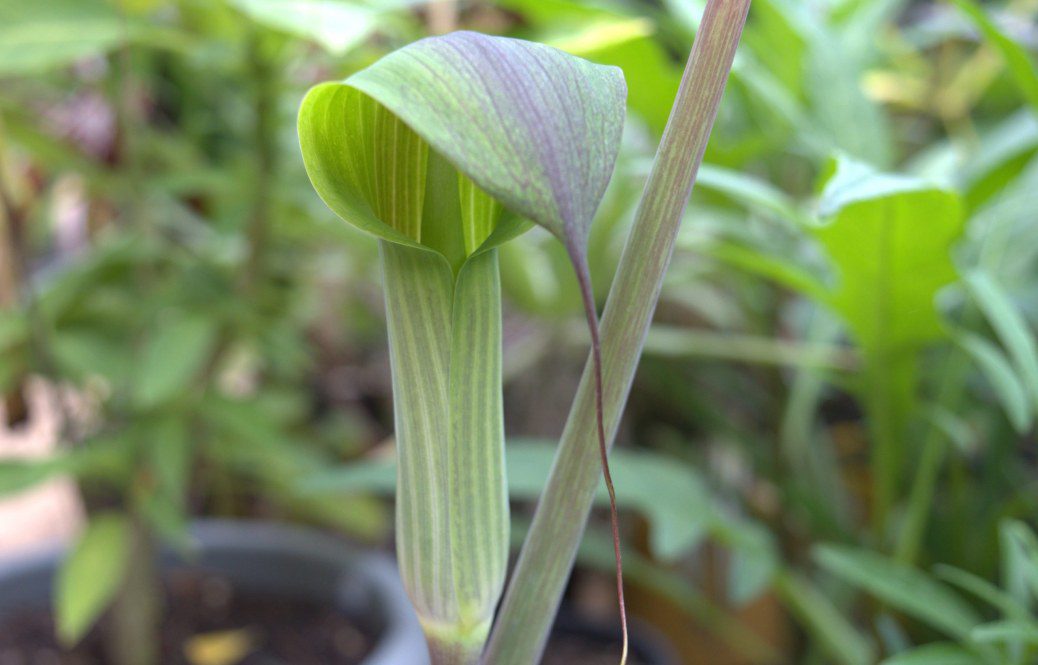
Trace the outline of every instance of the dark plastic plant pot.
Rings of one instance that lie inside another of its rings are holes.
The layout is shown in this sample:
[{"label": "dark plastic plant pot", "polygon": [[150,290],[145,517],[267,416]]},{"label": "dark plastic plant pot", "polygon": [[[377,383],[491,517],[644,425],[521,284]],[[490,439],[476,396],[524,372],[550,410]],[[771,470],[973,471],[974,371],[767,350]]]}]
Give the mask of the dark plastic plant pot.
[{"label": "dark plastic plant pot", "polygon": [[[416,616],[391,560],[382,554],[357,549],[332,536],[309,529],[258,521],[205,520],[195,524],[191,530],[197,545],[188,560],[169,556],[164,558],[163,565],[166,570],[187,567],[223,576],[237,588],[269,595],[332,604],[349,616],[359,619],[376,637],[374,648],[363,665],[426,665],[428,660],[424,638]],[[0,560],[0,622],[6,616],[25,609],[49,606],[54,573],[62,555],[62,548],[53,548],[11,560]]]}]

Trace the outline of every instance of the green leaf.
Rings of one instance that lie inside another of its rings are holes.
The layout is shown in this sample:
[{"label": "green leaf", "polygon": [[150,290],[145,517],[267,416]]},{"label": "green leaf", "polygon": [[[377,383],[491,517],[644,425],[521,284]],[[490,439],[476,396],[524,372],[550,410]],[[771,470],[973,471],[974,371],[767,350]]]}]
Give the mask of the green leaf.
[{"label": "green leaf", "polygon": [[1011,38],[997,25],[977,3],[972,0],[952,0],[958,9],[971,20],[980,31],[985,39],[1000,53],[1008,66],[1014,82],[1022,95],[1035,111],[1038,111],[1038,72],[1026,49]]},{"label": "green leaf", "polygon": [[113,599],[121,584],[131,545],[130,525],[126,517],[116,513],[108,513],[93,517],[59,570],[55,591],[55,610],[58,635],[64,645],[72,646],[82,638]]},{"label": "green leaf", "polygon": [[188,426],[190,421],[188,414],[176,414],[149,423],[140,436],[146,437],[144,449],[147,457],[146,462],[154,482],[153,486],[143,489],[142,511],[158,533],[179,546],[186,546],[188,522],[186,511],[192,461],[193,443]]},{"label": "green leaf", "polygon": [[[712,532],[718,533],[734,548],[753,544],[753,536],[742,534],[746,530],[740,521],[717,511],[703,479],[691,468],[664,456],[645,451],[617,450],[611,455],[619,505],[641,513],[649,522],[649,545],[654,556],[666,560],[673,560],[687,553]],[[555,447],[550,443],[520,439],[510,441],[506,447],[508,494],[514,500],[535,501],[542,491],[554,457]],[[345,467],[319,473],[303,480],[301,490],[310,493],[353,493],[368,492],[393,493],[393,461],[379,460],[353,463]],[[598,505],[606,505],[608,498],[604,487],[599,487],[595,498]]]},{"label": "green leaf", "polygon": [[978,662],[982,662],[975,653],[957,645],[949,643],[932,643],[904,652],[895,655],[882,661],[882,665],[977,665]]},{"label": "green leaf", "polygon": [[828,302],[828,294],[824,284],[813,274],[784,258],[770,256],[751,248],[731,243],[720,242],[705,249],[713,257],[731,266],[772,280],[785,287],[796,291],[821,302]]},{"label": "green leaf", "polygon": [[[649,521],[649,544],[654,555],[665,560],[674,560],[695,547],[716,523],[721,523],[727,518],[717,515],[705,483],[694,470],[661,455],[617,449],[611,456],[614,480],[617,487],[617,501],[622,506],[639,511]],[[550,472],[555,450],[553,445],[529,441],[512,441],[507,446],[510,494],[516,499],[535,500],[544,489],[545,479]],[[599,487],[596,496],[597,504],[607,505],[608,497],[604,487]]]},{"label": "green leaf", "polygon": [[950,252],[953,242],[960,236],[964,223],[959,197],[953,192],[915,178],[879,173],[860,163],[841,158],[822,192],[818,213],[826,222],[814,231],[836,271],[836,284],[826,301],[846,323],[865,356],[863,393],[874,441],[875,506],[872,514],[877,526],[884,523],[898,485],[904,458],[906,425],[915,403],[917,354],[923,346],[945,335],[935,301],[938,290],[957,278]]},{"label": "green leaf", "polygon": [[25,460],[9,459],[0,460],[0,496],[17,493],[30,488],[64,471],[66,467],[65,460],[59,456],[54,458]]},{"label": "green leaf", "polygon": [[251,19],[274,29],[281,30],[300,37],[313,40],[333,54],[341,55],[368,37],[378,26],[378,13],[372,9],[355,3],[349,4],[332,0],[231,0],[231,3]]},{"label": "green leaf", "polygon": [[34,74],[50,68],[66,65],[86,56],[104,52],[115,47],[125,39],[126,32],[123,19],[108,2],[101,0],[42,0],[38,2],[5,2],[0,5],[0,76]]},{"label": "green leaf", "polygon": [[820,638],[821,645],[833,660],[844,665],[867,665],[875,662],[874,657],[875,650],[869,640],[857,631],[847,618],[842,615],[829,598],[812,585],[810,581],[791,573],[784,573],[776,577],[776,591],[790,609],[813,634]]},{"label": "green leaf", "polygon": [[987,272],[975,270],[965,275],[964,280],[974,300],[980,308],[1012,358],[1017,371],[1025,386],[1030,386],[1032,400],[1038,405],[1038,345],[1033,332],[1008,295]]},{"label": "green leaf", "polygon": [[1033,600],[1038,598],[1038,538],[1027,524],[1017,520],[1007,519],[1000,524],[999,532],[1003,562],[1004,586],[1019,603],[1030,606]]},{"label": "green leaf", "polygon": [[1007,617],[1017,619],[1029,617],[1028,609],[1007,593],[984,579],[966,571],[944,565],[940,565],[935,568],[936,574],[941,578],[951,583],[985,601],[1002,612]]},{"label": "green leaf", "polygon": [[834,545],[816,547],[814,554],[816,560],[827,571],[853,585],[865,590],[888,604],[925,623],[954,637],[965,638],[980,621],[980,617],[956,594],[945,586],[933,580],[922,572],[870,551]]},{"label": "green leaf", "polygon": [[997,621],[976,626],[970,634],[970,638],[977,642],[1021,643],[1034,645],[1038,645],[1038,624],[1018,621]]},{"label": "green leaf", "polygon": [[798,227],[807,227],[809,222],[797,207],[794,201],[784,192],[765,181],[732,169],[728,169],[708,164],[704,164],[700,169],[697,179],[700,188],[710,189],[726,195],[733,200],[750,208],[770,213],[782,221],[794,224]]},{"label": "green leaf", "polygon": [[1033,420],[1032,403],[1023,384],[1001,351],[985,339],[972,333],[963,332],[956,336],[957,343],[970,355],[981,370],[992,387],[996,392],[1010,422],[1018,433],[1025,433],[1030,427]]},{"label": "green leaf", "polygon": [[143,407],[148,408],[185,395],[192,380],[196,378],[207,360],[216,341],[217,333],[217,324],[213,319],[200,316],[188,316],[162,322],[145,346],[136,378],[136,400]]}]

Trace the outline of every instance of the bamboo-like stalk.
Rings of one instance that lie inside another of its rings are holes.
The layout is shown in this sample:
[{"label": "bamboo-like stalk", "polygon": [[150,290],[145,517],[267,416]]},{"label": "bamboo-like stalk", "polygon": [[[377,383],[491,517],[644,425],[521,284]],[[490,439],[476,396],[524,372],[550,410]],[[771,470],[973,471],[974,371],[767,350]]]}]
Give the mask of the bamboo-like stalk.
[{"label": "bamboo-like stalk", "polygon": [[[685,73],[628,239],[602,320],[601,335],[604,386],[603,405],[608,441],[613,440],[673,250],[675,237],[709,137],[751,0],[711,0],[708,4]],[[596,415],[591,362],[589,358],[564,431],[547,486],[541,498],[493,630],[484,661],[498,665],[535,663],[543,651],[585,526],[600,475],[596,437]]]}]

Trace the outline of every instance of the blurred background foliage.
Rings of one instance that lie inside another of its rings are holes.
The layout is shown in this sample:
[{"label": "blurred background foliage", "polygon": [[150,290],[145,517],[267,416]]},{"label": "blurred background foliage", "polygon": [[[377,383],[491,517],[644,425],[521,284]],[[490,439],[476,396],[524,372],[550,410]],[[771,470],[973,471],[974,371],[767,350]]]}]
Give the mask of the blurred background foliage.
[{"label": "blurred background foliage", "polygon": [[[1035,413],[1038,408],[1038,72],[1038,3],[906,0],[756,0],[684,226],[619,439],[615,473],[625,524],[632,613],[668,635],[690,663],[1030,662],[1038,648],[1038,545],[1032,531],[1038,509]],[[295,111],[310,84],[347,75],[424,35],[461,28],[536,40],[624,70],[630,91],[624,149],[593,231],[589,258],[599,298],[604,298],[703,8],[698,0],[513,0],[427,3],[414,0],[0,0],[0,387],[11,427],[31,416],[24,396],[29,376],[57,385],[54,407],[64,414],[61,452],[44,461],[0,463],[0,492],[13,493],[55,473],[73,473],[92,512],[116,507],[176,544],[192,515],[259,515],[326,525],[383,545],[391,532],[391,405],[375,244],[332,217],[306,181],[295,137]],[[587,349],[577,288],[562,248],[535,230],[501,251],[505,310],[506,414],[512,491],[521,520],[545,475]],[[610,546],[601,522],[593,519],[569,597],[577,606],[607,608]]]}]

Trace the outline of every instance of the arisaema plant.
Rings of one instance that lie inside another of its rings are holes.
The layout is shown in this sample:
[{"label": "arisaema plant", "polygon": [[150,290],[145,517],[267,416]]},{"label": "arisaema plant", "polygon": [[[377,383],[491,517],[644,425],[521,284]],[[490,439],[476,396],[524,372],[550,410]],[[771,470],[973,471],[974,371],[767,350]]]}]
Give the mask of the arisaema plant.
[{"label": "arisaema plant", "polygon": [[[554,574],[570,567],[592,499],[585,487],[597,482],[600,462],[610,489],[606,452],[615,423],[604,418],[619,413],[656,299],[673,240],[710,129],[748,7],[748,0],[714,0],[709,4],[675,111],[676,122],[660,148],[659,169],[652,174],[629,248],[640,258],[628,263],[625,299],[631,315],[615,359],[617,391],[604,388],[603,358],[585,254],[589,228],[612,172],[623,130],[626,88],[620,69],[594,64],[541,44],[463,32],[421,40],[391,54],[342,82],[320,84],[306,95],[299,114],[300,143],[309,177],[325,203],[346,221],[378,238],[385,291],[397,438],[397,551],[402,577],[418,613],[435,663],[530,662],[537,659],[566,581]],[[578,275],[592,337],[592,354],[559,455],[581,461],[557,462],[548,486],[559,495],[573,480],[572,513],[555,510],[557,517],[571,518],[573,531],[559,537],[552,548],[534,547],[552,561],[540,569],[551,579],[546,586],[521,584],[531,602],[503,610],[494,629],[499,646],[486,646],[505,581],[509,524],[503,449],[500,296],[496,247],[524,231],[531,222],[546,228],[564,244]],[[571,440],[574,426],[596,443],[596,464],[583,464],[584,439]],[[623,618],[622,583],[614,505],[613,509],[618,589]],[[504,642],[498,632],[511,625],[528,627],[509,631]],[[525,617],[530,607],[550,616]]]}]

